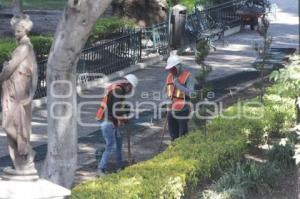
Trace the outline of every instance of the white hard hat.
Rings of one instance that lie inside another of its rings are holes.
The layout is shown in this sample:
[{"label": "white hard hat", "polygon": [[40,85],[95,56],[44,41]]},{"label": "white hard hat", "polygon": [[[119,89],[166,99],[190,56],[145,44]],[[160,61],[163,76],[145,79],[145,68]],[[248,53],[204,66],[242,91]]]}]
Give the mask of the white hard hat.
[{"label": "white hard hat", "polygon": [[123,77],[134,87],[136,87],[138,83],[138,79],[135,75],[131,74],[129,74]]},{"label": "white hard hat", "polygon": [[177,65],[178,64],[179,64],[183,61],[176,55],[173,55],[169,56],[169,57],[167,61],[167,65],[165,69],[168,70]]}]

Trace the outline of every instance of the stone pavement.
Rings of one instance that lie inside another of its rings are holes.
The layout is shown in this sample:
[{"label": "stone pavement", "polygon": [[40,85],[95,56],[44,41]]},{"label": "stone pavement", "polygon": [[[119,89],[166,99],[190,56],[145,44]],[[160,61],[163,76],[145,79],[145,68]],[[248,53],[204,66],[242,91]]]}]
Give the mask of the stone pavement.
[{"label": "stone pavement", "polygon": [[[247,28],[240,33],[225,37],[225,42],[229,44],[223,47],[221,42],[216,42],[217,47],[217,51],[211,53],[205,61],[213,67],[213,71],[209,77],[209,79],[221,78],[245,70],[252,70],[252,64],[256,57],[256,53],[253,48],[254,42],[263,40],[258,33]],[[100,134],[98,125],[94,118],[100,100],[97,96],[88,98],[78,94],[78,104],[80,112],[78,128],[79,141],[78,150],[79,157],[78,166],[80,167],[95,162],[95,152],[97,148],[103,148],[103,141]],[[141,80],[134,95],[129,101],[136,103],[136,107],[140,109],[149,109],[162,101],[160,95],[167,74],[164,68],[166,62],[161,62],[133,73]],[[299,27],[296,7],[289,4],[297,5],[297,1],[293,0],[288,4],[283,0],[273,0],[278,4],[277,15],[277,20],[272,22],[269,33],[274,37],[273,45],[277,47],[295,47],[299,50]],[[138,156],[137,160],[143,160],[142,153],[148,154],[146,158],[150,158],[157,150],[157,139],[152,147],[139,145],[140,140],[154,140],[153,135],[158,139],[161,128],[161,121],[154,121],[151,115],[145,115],[134,121],[136,123],[131,126],[135,134],[133,139],[134,145],[133,153]],[[46,151],[47,133],[47,115],[46,104],[35,109],[32,122],[33,128],[32,142],[35,147],[39,146],[38,150],[44,155]],[[184,56],[182,58],[187,69],[196,75],[200,67],[199,65],[195,64],[193,56]],[[1,161],[6,160],[1,157],[7,157],[6,140],[4,132],[0,132],[0,167],[1,167]],[[94,87],[84,91],[85,94],[96,95],[100,93],[103,89],[99,87]],[[124,146],[124,153],[126,153],[126,143]]]}]

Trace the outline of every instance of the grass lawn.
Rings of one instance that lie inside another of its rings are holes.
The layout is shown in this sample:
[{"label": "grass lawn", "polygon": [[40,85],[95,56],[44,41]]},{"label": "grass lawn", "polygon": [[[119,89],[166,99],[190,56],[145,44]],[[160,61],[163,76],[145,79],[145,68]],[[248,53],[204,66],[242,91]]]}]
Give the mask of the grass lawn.
[{"label": "grass lawn", "polygon": [[[23,0],[23,3],[24,9],[35,9],[48,10],[63,9],[65,5],[66,1],[67,0]],[[11,7],[11,4],[12,0],[0,0],[0,4],[1,4],[5,7]]]}]

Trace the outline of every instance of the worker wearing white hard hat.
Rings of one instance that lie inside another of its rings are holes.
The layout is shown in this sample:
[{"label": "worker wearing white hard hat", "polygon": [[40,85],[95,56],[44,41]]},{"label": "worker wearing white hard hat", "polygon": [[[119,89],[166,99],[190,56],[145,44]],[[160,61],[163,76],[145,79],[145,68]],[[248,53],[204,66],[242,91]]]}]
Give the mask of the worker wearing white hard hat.
[{"label": "worker wearing white hard hat", "polygon": [[179,56],[175,55],[171,55],[168,59],[167,61],[166,70],[168,70],[172,68],[177,65],[182,63],[182,61]]},{"label": "worker wearing white hard hat", "polygon": [[194,91],[195,80],[192,75],[188,70],[183,69],[182,63],[182,59],[176,55],[172,55],[167,59],[167,64],[165,68],[168,72],[168,76],[167,77],[165,86],[163,90],[164,94],[170,102],[170,107],[171,111],[169,111],[167,115],[167,119],[169,130],[170,135],[172,140],[177,138],[188,133],[188,123],[191,110],[191,104],[190,100]]},{"label": "worker wearing white hard hat", "polygon": [[135,75],[131,74],[129,74],[123,77],[135,88],[136,87],[138,83],[138,79]]},{"label": "worker wearing white hard hat", "polygon": [[105,150],[102,155],[101,159],[98,165],[97,175],[101,176],[105,174],[107,170],[109,159],[111,158],[112,152],[115,152],[115,156],[117,165],[117,169],[123,169],[122,148],[122,138],[120,132],[120,127],[124,125],[128,121],[128,117],[129,112],[124,101],[128,94],[137,86],[138,82],[138,78],[132,74],[127,74],[123,79],[113,82],[106,90],[106,94],[101,103],[98,110],[96,115],[96,119],[101,123],[101,131],[103,136],[106,143]]}]

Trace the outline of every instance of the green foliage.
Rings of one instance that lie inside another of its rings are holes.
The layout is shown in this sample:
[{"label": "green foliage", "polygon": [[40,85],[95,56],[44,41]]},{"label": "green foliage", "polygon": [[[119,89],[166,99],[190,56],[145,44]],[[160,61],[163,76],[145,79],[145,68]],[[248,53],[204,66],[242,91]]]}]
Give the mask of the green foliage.
[{"label": "green foliage", "polygon": [[196,53],[196,63],[198,64],[202,64],[205,59],[208,55],[210,51],[210,48],[208,44],[208,41],[204,39],[201,39],[197,41],[196,48],[197,52]]},{"label": "green foliage", "polygon": [[237,164],[236,167],[235,167],[223,175],[218,181],[213,184],[209,190],[205,190],[202,194],[202,198],[205,199],[213,199],[218,198],[222,199],[239,198],[246,198],[246,187],[249,182],[245,181],[246,175],[244,170],[240,164]]},{"label": "green foliage", "polygon": [[198,0],[167,0],[168,6],[171,7],[175,5],[177,3],[181,4],[187,7],[188,10],[190,11],[194,9],[194,6],[197,1]]},{"label": "green foliage", "polygon": [[239,160],[246,147],[246,143],[245,136],[238,132],[232,132],[225,128],[221,131],[214,132],[210,132],[206,138],[201,132],[196,131],[188,135],[177,140],[170,145],[167,150],[154,158],[145,162],[142,162],[127,168],[119,173],[106,176],[103,178],[92,181],[86,182],[74,188],[72,192],[72,198],[98,198],[98,197],[111,199],[118,198],[128,199],[137,198],[180,198],[184,195],[184,191],[187,187],[192,188],[202,179],[206,177],[210,177],[217,166],[223,168],[232,165],[235,161]]},{"label": "green foliage", "polygon": [[289,143],[293,145],[295,145],[297,141],[298,137],[298,136],[297,132],[292,132],[288,134],[287,137]]},{"label": "green foliage", "polygon": [[252,146],[257,147],[265,142],[264,136],[265,136],[264,128],[263,124],[261,120],[248,120],[246,125],[245,126],[245,132],[248,138],[248,141]]},{"label": "green foliage", "polygon": [[13,51],[17,46],[16,42],[14,40],[10,39],[1,39],[0,42],[0,65],[2,69],[2,63],[3,65],[4,61],[8,61],[10,59],[11,55],[11,54]]},{"label": "green foliage", "polygon": [[92,44],[102,39],[104,39],[110,35],[114,32],[123,28],[127,28],[134,27],[134,25],[135,25],[133,21],[127,19],[127,20],[116,17],[112,17],[110,18],[102,19],[98,20],[92,32],[91,33],[89,38],[88,41],[89,44]]},{"label": "green foliage", "polygon": [[51,48],[53,40],[53,37],[49,36],[31,36],[30,38],[36,54],[38,61],[41,61],[47,58]]},{"label": "green foliage", "polygon": [[281,170],[277,167],[277,165],[272,162],[262,163],[257,163],[252,161],[248,161],[244,166],[244,171],[246,175],[246,179],[244,180],[249,183],[248,184],[247,190],[253,190],[260,193],[266,192],[270,192],[274,187],[281,174]]},{"label": "green foliage", "polygon": [[[207,126],[207,136],[204,136],[202,132],[198,130],[173,142],[166,151],[160,154],[151,160],[146,161],[127,168],[119,173],[106,176],[102,178],[91,181],[85,182],[75,187],[72,192],[72,198],[107,198],[111,199],[118,198],[128,199],[139,198],[180,198],[184,196],[184,192],[187,188],[194,188],[199,181],[204,178],[210,177],[216,168],[227,168],[240,159],[246,147],[247,142],[255,146],[261,144],[265,134],[275,132],[280,134],[288,132],[287,129],[292,126],[295,120],[293,99],[288,91],[287,93],[282,85],[283,92],[279,94],[276,90],[281,81],[277,81],[276,84],[267,89],[267,93],[264,97],[264,104],[261,104],[259,99],[255,98],[235,105],[225,110],[222,114],[211,121]],[[269,152],[268,156],[269,162],[261,164],[246,161],[245,165],[235,167],[235,169],[229,172],[215,185],[209,190],[205,192],[207,198],[245,198],[249,190],[254,190],[258,192],[265,190],[271,190],[278,177],[283,173],[282,168],[290,166],[294,164],[291,158],[293,155],[293,149],[286,144],[285,149],[280,146],[276,146]],[[289,87],[285,88],[289,91]],[[294,84],[291,79],[291,84]]]},{"label": "green foliage", "polygon": [[251,161],[246,161],[243,165],[239,163],[234,167],[223,175],[220,179],[211,186],[210,189],[204,191],[201,196],[202,199],[234,199],[243,199],[247,198],[248,193],[250,190],[262,193],[262,192],[271,191],[275,183],[280,176],[280,169],[276,167],[275,163],[262,163],[262,164]]},{"label": "green foliage", "polygon": [[273,94],[284,98],[288,98],[294,101],[294,103],[293,108],[289,110],[294,113],[293,118],[296,118],[296,122],[299,123],[300,121],[300,88],[300,56],[298,55],[294,55],[296,56],[291,57],[291,62],[288,66],[277,71],[272,72],[271,76],[270,74],[270,79],[275,81],[275,85],[270,89],[267,91]]},{"label": "green foliage", "polygon": [[[108,34],[109,33],[110,35],[115,31],[122,28],[129,27],[133,27],[134,23],[131,21],[126,21],[122,19],[115,17],[111,17],[113,18],[99,20],[96,25],[89,39],[88,43],[93,43],[101,39],[104,39]],[[31,42],[33,45],[38,61],[42,60],[47,59],[48,55],[50,51],[53,40],[53,36],[30,36]],[[3,62],[9,60],[12,52],[17,46],[17,45],[14,39],[10,38],[5,38],[7,39],[1,39],[0,42],[0,64],[2,65]]]},{"label": "green foliage", "polygon": [[[210,48],[207,40],[202,39],[197,41],[196,48],[196,60],[195,60],[197,64],[201,65],[201,69],[197,75],[196,78],[198,82],[198,84],[202,86],[201,93],[202,96],[198,96],[197,95],[195,100],[192,100],[197,102],[206,100],[202,97],[206,96],[209,91],[211,90],[211,86],[206,83],[206,78],[207,76],[212,70],[211,66],[207,65],[203,63],[205,59],[208,55],[210,51]],[[198,111],[198,115],[204,116],[205,118],[194,117],[193,120],[196,125],[201,128],[204,128],[204,133],[207,134],[206,126],[207,122],[207,116],[209,116],[208,111],[212,108],[204,104],[196,111]]]},{"label": "green foliage", "polygon": [[222,113],[221,114],[221,118],[215,118],[215,123],[219,125],[208,126],[209,129],[213,128],[215,130],[219,130],[223,128],[231,128],[231,131],[239,131],[247,137],[247,141],[251,146],[256,147],[261,144],[263,144],[265,140],[264,138],[266,133],[265,130],[265,123],[266,123],[264,115],[264,106],[259,106],[260,104],[257,98],[251,100],[247,101],[241,102],[231,107]]},{"label": "green foliage", "polygon": [[264,98],[265,110],[266,131],[272,136],[279,137],[283,137],[287,135],[288,131],[288,129],[292,127],[295,123],[296,117],[295,103],[293,99],[289,97],[283,97],[277,94],[272,94],[275,93],[271,90],[276,89],[277,85],[277,83],[270,88],[268,90],[267,94]]},{"label": "green foliage", "polygon": [[171,7],[175,5],[177,3],[179,3],[187,7],[188,11],[192,11],[195,7],[195,5],[199,6],[199,5],[203,6],[212,4],[216,4],[221,3],[227,1],[225,0],[226,1],[218,0],[167,0],[168,6]]},{"label": "green foliage", "polygon": [[[36,55],[39,61],[40,60],[46,58],[50,50],[52,44],[53,38],[49,36],[31,36],[30,39],[35,51]],[[4,39],[1,39],[0,42],[0,65],[2,65],[4,61],[9,61],[10,58],[13,51],[17,46],[17,44],[15,40],[8,38]]]},{"label": "green foliage", "polygon": [[292,58],[293,61],[292,64],[285,68],[283,68],[277,71],[273,71],[271,75],[270,74],[270,79],[275,81],[277,84],[276,89],[277,87],[277,94],[281,95],[282,96],[296,96],[299,94],[300,82],[300,56],[298,55],[297,55]]},{"label": "green foliage", "polygon": [[[59,9],[63,9],[66,4],[67,1],[65,0],[22,0],[24,9],[37,9],[46,10]],[[0,3],[0,5],[2,1],[4,7],[11,7],[12,5],[12,0],[1,0]]]},{"label": "green foliage", "polygon": [[287,169],[292,167],[295,166],[295,159],[293,158],[294,154],[294,146],[289,142],[288,141],[285,145],[277,144],[275,144],[271,150],[267,152],[267,158],[270,162],[274,162],[276,165],[282,169]]}]

